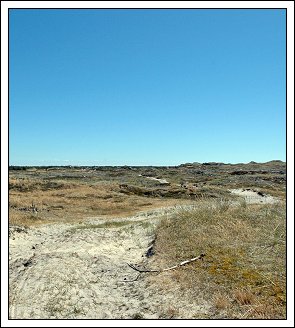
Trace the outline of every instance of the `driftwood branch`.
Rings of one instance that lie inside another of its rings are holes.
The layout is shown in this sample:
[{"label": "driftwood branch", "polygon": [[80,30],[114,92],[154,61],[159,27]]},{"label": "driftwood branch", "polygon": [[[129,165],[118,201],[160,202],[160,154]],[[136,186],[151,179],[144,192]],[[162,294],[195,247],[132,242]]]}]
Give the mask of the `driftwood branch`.
[{"label": "driftwood branch", "polygon": [[200,259],[203,260],[203,258],[205,255],[206,254],[201,254],[200,256],[193,258],[189,260],[184,261],[174,266],[163,269],[146,269],[138,268],[132,264],[128,263],[127,263],[129,267],[133,268],[132,269],[141,273],[154,272],[162,272],[167,271],[178,268],[179,267],[183,266],[187,264],[195,261]]}]

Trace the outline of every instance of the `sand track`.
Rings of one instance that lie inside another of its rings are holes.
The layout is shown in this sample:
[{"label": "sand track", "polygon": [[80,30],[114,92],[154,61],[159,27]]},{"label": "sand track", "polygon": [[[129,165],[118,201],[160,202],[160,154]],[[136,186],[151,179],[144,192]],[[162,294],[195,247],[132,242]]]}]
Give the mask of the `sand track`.
[{"label": "sand track", "polygon": [[45,319],[49,318],[86,319],[126,319],[137,318],[156,319],[162,316],[165,309],[173,304],[173,295],[165,295],[165,302],[163,296],[163,292],[159,293],[155,288],[149,285],[144,274],[134,282],[127,282],[137,277],[137,273],[127,266],[126,262],[145,265],[148,260],[145,255],[154,238],[154,226],[163,215],[168,215],[178,209],[175,207],[142,213],[129,218],[112,220],[113,226],[103,227],[104,223],[111,220],[96,218],[90,218],[82,224],[53,224],[18,232],[16,228],[11,227],[10,247],[10,319]]}]

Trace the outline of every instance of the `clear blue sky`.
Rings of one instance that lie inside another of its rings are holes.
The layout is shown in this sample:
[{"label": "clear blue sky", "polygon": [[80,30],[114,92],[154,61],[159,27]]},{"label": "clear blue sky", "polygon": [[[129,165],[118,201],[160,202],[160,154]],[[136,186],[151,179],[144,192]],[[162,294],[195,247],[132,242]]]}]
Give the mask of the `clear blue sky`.
[{"label": "clear blue sky", "polygon": [[170,10],[10,10],[9,51],[10,68],[9,121],[9,165],[176,165],[187,162],[199,162],[216,161],[231,163],[255,161],[262,162],[275,159],[286,160],[286,137],[285,10]]}]

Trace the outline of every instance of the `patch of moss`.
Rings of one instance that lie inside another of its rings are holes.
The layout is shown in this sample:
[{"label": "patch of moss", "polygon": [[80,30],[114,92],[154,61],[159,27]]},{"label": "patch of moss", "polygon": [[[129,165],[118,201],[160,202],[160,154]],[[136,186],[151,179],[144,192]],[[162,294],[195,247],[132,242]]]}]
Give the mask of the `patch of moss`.
[{"label": "patch of moss", "polygon": [[257,295],[269,302],[271,298],[273,303],[283,305],[286,303],[286,296],[285,289],[280,281],[272,281],[256,269],[252,268],[250,263],[243,250],[238,250],[234,252],[231,250],[223,249],[207,257],[211,264],[207,269],[211,279],[220,286],[221,284],[231,286],[231,289],[235,288],[242,289],[250,289]]}]

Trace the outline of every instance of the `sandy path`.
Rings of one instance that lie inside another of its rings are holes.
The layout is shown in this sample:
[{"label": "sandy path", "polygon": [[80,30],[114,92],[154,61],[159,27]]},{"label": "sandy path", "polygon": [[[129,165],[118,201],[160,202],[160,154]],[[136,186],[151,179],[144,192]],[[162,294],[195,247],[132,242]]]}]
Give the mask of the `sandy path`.
[{"label": "sandy path", "polygon": [[148,284],[144,273],[136,282],[126,282],[137,277],[137,272],[128,267],[127,262],[144,265],[147,261],[146,252],[154,238],[153,230],[160,217],[167,215],[178,209],[174,207],[152,211],[128,218],[111,220],[115,222],[120,221],[123,225],[104,228],[99,226],[107,220],[92,218],[82,224],[71,225],[61,224],[53,224],[18,232],[11,228],[10,245],[10,318],[15,319],[79,318],[98,319],[127,319],[139,317],[149,319],[157,319],[175,302],[174,295],[164,295]]}]

